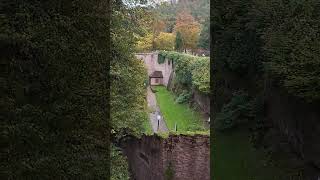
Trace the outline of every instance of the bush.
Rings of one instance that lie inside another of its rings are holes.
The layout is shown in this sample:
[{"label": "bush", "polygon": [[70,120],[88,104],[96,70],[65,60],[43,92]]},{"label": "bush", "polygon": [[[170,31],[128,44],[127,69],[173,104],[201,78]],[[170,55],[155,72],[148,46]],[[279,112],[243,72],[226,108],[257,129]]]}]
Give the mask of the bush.
[{"label": "bush", "polygon": [[174,178],[174,172],[175,174],[173,167],[173,166],[171,162],[170,161],[165,171],[165,180],[173,180]]},{"label": "bush", "polygon": [[246,123],[255,116],[254,109],[253,110],[254,103],[250,99],[247,93],[241,92],[243,91],[239,91],[234,93],[232,98],[230,102],[228,104],[224,105],[221,112],[217,114],[215,121],[215,128],[218,130],[224,130],[232,128],[238,126],[238,125]]},{"label": "bush", "polygon": [[177,97],[177,98],[175,102],[180,104],[184,103],[189,102],[190,99],[192,95],[192,93],[185,90]]},{"label": "bush", "polygon": [[111,180],[129,180],[129,166],[126,157],[122,154],[120,149],[118,148],[113,144],[111,146],[111,153],[110,159],[111,157],[111,163],[113,167],[112,169],[111,167]]}]

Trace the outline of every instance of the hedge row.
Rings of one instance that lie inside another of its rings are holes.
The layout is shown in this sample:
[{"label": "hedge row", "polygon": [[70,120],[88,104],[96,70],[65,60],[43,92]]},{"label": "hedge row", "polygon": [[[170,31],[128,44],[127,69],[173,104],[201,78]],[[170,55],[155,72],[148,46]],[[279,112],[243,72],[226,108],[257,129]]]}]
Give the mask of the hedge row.
[{"label": "hedge row", "polygon": [[165,62],[165,59],[173,60],[175,73],[176,73],[175,82],[180,83],[189,87],[194,87],[203,93],[208,94],[210,90],[210,58],[208,57],[202,57],[185,54],[172,51],[160,51],[158,55],[158,61],[160,64]]}]

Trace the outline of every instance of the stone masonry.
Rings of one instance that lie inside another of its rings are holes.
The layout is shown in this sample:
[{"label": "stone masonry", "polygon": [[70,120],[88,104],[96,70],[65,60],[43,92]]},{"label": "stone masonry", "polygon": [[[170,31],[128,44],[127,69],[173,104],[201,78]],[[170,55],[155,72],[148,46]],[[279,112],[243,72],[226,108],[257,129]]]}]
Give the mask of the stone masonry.
[{"label": "stone masonry", "polygon": [[128,158],[130,169],[135,180],[165,180],[165,173],[168,167],[169,163],[171,163],[174,174],[173,180],[210,180],[210,153],[209,136],[201,135],[186,136],[184,135],[171,135],[166,139],[154,135],[152,136],[142,136],[141,139],[131,139],[124,143],[124,152]]},{"label": "stone masonry", "polygon": [[[168,84],[170,75],[173,70],[172,61],[167,59],[166,59],[164,63],[160,64],[158,62],[158,52],[152,52],[150,53],[140,53],[136,54],[136,57],[141,60],[143,60],[146,66],[148,73],[149,77],[153,72],[158,71],[162,71],[163,77],[163,85],[167,86]],[[150,82],[153,83],[155,82]]]}]

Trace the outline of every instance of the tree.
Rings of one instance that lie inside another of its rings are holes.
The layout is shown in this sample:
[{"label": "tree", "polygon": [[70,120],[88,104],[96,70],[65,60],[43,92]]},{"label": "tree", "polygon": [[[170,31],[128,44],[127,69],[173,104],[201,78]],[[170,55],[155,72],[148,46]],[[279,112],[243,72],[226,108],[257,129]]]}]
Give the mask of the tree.
[{"label": "tree", "polygon": [[281,85],[289,94],[299,98],[309,103],[312,102],[320,102],[320,57],[320,37],[319,33],[320,19],[320,13],[319,11],[320,5],[319,1],[309,1],[305,0],[299,1],[271,0],[269,1],[260,1],[255,3],[257,10],[252,12],[255,15],[254,24],[260,23],[260,31],[263,36],[261,37],[265,43],[263,50],[266,58],[265,61],[270,73],[275,79],[279,79]]},{"label": "tree", "polygon": [[204,25],[201,31],[198,44],[198,47],[203,48],[207,50],[209,50],[210,46],[210,20],[208,17],[205,21]]},{"label": "tree", "polygon": [[[148,9],[134,8],[129,8],[122,4],[112,7],[111,32],[111,37],[112,41],[111,46],[110,79],[110,105],[111,129],[112,132],[111,137],[113,146],[111,149],[111,176],[111,180],[129,179],[128,174],[128,164],[124,157],[116,151],[115,145],[117,145],[122,137],[129,135],[134,136],[140,136],[145,131],[143,126],[148,120],[146,98],[145,100],[146,90],[144,85],[147,75],[146,69],[143,62],[137,59],[133,54],[137,51],[135,44],[144,43],[142,47],[150,48],[152,36],[150,27],[144,27],[150,24],[150,16],[145,16],[145,12],[149,12]],[[147,42],[142,42],[138,35],[143,35]]]},{"label": "tree", "polygon": [[174,27],[175,32],[180,32],[181,34],[182,39],[183,43],[183,48],[184,50],[189,49],[194,50],[196,47],[198,42],[200,29],[200,24],[194,20],[194,19],[191,15],[191,14],[185,11],[181,11],[183,12],[178,13],[176,22],[175,29]]},{"label": "tree", "polygon": [[176,35],[175,46],[175,50],[177,51],[181,51],[183,46],[183,42],[182,39],[180,31],[179,33],[178,31]]},{"label": "tree", "polygon": [[159,33],[164,31],[165,30],[165,26],[166,26],[164,21],[162,21],[155,13],[153,23],[152,33],[153,35],[152,45],[154,46],[152,46],[154,50],[156,47],[155,41],[156,37],[160,34]]},{"label": "tree", "polygon": [[146,36],[142,37],[141,36],[137,42],[136,47],[136,51],[139,52],[147,52],[153,50],[153,35],[150,33],[149,32]]},{"label": "tree", "polygon": [[155,41],[155,45],[157,50],[166,50],[171,51],[169,50],[174,50],[175,39],[175,35],[171,33],[168,33],[162,32],[156,37]]},{"label": "tree", "polygon": [[[147,75],[146,69],[142,61],[137,60],[134,54],[136,51],[136,47],[134,46],[138,39],[134,36],[139,32],[141,27],[137,26],[138,21],[131,19],[138,13],[144,13],[134,9],[130,9],[123,5],[117,7],[113,6],[113,10],[111,22],[111,33],[112,45],[111,47],[112,57],[110,64],[110,83],[111,91],[110,101],[111,113],[110,111],[112,125],[113,137],[113,142],[116,143],[119,138],[128,135],[140,136],[144,132],[143,125],[145,121],[147,121],[146,101],[145,96],[146,90],[143,84]],[[126,23],[126,26],[122,25]]]},{"label": "tree", "polygon": [[107,117],[108,86],[109,76],[107,71],[110,47],[109,32],[110,17],[108,13],[108,1],[101,0],[93,1],[86,0],[80,1],[40,1],[32,0],[15,3],[10,0],[3,0],[1,4],[1,33],[0,37],[2,57],[1,62],[3,76],[1,76],[1,127],[0,125],[2,147],[1,154],[1,179],[76,179],[80,177],[84,179],[109,179],[109,149],[110,129]]}]

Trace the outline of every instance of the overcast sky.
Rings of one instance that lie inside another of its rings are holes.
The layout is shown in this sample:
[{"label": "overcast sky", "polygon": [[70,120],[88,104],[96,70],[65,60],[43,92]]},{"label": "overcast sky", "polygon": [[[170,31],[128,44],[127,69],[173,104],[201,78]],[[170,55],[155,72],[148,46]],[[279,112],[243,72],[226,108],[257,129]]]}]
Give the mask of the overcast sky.
[{"label": "overcast sky", "polygon": [[149,6],[154,4],[155,3],[159,3],[168,1],[170,0],[147,0],[147,4],[144,4],[136,3],[137,0],[122,0],[124,3],[125,4],[130,7],[139,6]]}]

